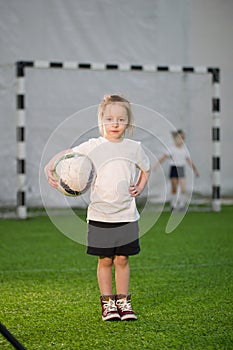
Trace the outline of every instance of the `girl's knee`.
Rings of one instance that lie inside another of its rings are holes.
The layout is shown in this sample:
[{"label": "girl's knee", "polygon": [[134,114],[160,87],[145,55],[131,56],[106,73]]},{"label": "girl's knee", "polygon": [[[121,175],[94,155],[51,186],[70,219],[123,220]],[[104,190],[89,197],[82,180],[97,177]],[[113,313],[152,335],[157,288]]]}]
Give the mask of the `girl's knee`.
[{"label": "girl's knee", "polygon": [[113,263],[113,259],[109,257],[99,257],[98,262],[99,266],[106,267],[112,266]]},{"label": "girl's knee", "polygon": [[114,264],[115,266],[119,266],[123,267],[127,265],[128,263],[128,257],[126,256],[115,256],[114,260]]}]

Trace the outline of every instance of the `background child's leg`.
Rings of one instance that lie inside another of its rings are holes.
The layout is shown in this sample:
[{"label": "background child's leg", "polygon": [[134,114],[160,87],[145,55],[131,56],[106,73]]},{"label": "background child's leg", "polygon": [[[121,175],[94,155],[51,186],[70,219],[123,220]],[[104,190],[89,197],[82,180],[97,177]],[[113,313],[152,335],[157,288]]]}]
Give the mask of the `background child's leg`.
[{"label": "background child's leg", "polygon": [[177,196],[178,182],[178,178],[174,177],[173,177],[169,180],[171,180],[171,197],[170,204],[171,208],[175,208],[177,204]]},{"label": "background child's leg", "polygon": [[130,269],[129,264],[128,257],[126,256],[115,256],[113,263],[114,263],[115,269],[115,273],[116,293],[119,294],[123,294],[127,295],[129,292]]},{"label": "background child's leg", "polygon": [[101,295],[111,295],[112,293],[112,272],[113,258],[105,257],[99,257],[98,263],[97,272],[98,283]]},{"label": "background child's leg", "polygon": [[179,205],[180,208],[184,208],[186,203],[186,178],[180,178],[179,181],[180,188]]}]

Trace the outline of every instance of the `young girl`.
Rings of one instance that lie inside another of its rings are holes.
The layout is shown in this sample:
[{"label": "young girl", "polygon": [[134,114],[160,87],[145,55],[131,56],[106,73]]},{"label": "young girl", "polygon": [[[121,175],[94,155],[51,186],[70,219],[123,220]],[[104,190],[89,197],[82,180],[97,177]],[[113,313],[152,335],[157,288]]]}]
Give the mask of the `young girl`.
[{"label": "young girl", "polygon": [[[163,155],[159,160],[156,167],[163,162],[168,158],[170,159],[170,170],[171,192],[171,202],[170,200],[171,210],[177,209],[177,206],[181,210],[185,208],[186,198],[186,185],[185,168],[185,164],[187,161],[198,178],[199,174],[196,167],[189,156],[184,145],[185,136],[183,130],[177,130],[177,132],[173,132],[172,134],[174,141],[174,146],[170,148],[168,152]],[[180,193],[179,200],[178,202],[177,195],[178,186],[180,186]]]},{"label": "young girl", "polygon": [[[138,226],[139,214],[136,207],[135,199],[143,190],[148,180],[150,168],[149,160],[140,143],[124,137],[127,130],[132,134],[133,124],[133,117],[129,101],[119,95],[108,95],[103,98],[98,111],[98,123],[101,136],[97,138],[93,138],[73,148],[61,152],[51,159],[44,170],[51,186],[56,188],[58,183],[53,175],[54,164],[57,158],[64,154],[72,151],[87,155],[94,163],[96,170],[96,179],[92,186],[87,215],[88,229],[88,242],[87,253],[98,257],[97,275],[98,283],[101,295],[100,300],[102,307],[102,317],[103,321],[114,320],[136,320],[137,316],[132,309],[129,291],[130,273],[129,261],[128,256],[138,254],[140,250]],[[112,272],[115,267],[115,284],[116,294],[113,295]],[[140,170],[137,176],[137,169]]]}]

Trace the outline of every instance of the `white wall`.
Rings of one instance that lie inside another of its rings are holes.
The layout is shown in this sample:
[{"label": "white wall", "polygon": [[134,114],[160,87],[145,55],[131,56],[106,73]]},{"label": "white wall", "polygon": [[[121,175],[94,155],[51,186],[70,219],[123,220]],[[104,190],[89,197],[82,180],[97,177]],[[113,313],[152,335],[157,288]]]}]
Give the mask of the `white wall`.
[{"label": "white wall", "polygon": [[197,65],[201,64],[221,67],[221,121],[222,125],[221,129],[222,151],[222,173],[221,177],[222,181],[222,192],[226,195],[232,195],[233,189],[232,173],[233,169],[232,152],[233,141],[232,137],[233,127],[232,109],[233,87],[233,47],[232,43],[233,31],[233,0],[198,0],[190,2],[190,29],[189,60],[192,64]]},{"label": "white wall", "polygon": [[[83,0],[31,0],[0,0],[0,111],[1,134],[0,173],[5,187],[12,191],[0,191],[0,206],[15,204],[16,177],[15,172],[15,85],[14,62],[18,60],[34,60],[38,59],[64,61],[117,63],[164,64],[218,66],[222,72],[222,191],[224,195],[233,194],[233,187],[231,177],[233,165],[229,153],[232,146],[231,133],[233,129],[233,122],[231,116],[231,98],[233,90],[232,48],[231,41],[233,30],[231,22],[233,11],[233,1],[225,0],[149,0],[143,1]],[[83,108],[97,104],[105,92],[121,92],[133,102],[156,110],[162,114],[177,127],[183,127],[187,132],[187,141],[192,157],[199,167],[202,174],[199,182],[195,184],[197,191],[204,193],[210,191],[211,161],[211,106],[210,78],[203,77],[198,80],[184,77],[150,76],[144,73],[140,76],[130,74],[117,76],[113,73],[68,73],[53,71],[37,71],[27,71],[27,150],[28,156],[27,171],[29,175],[29,199],[32,205],[40,203],[40,195],[37,191],[38,187],[38,165],[44,147],[50,134],[56,126],[70,115]],[[144,116],[146,129],[150,128],[151,119]],[[158,125],[153,125],[154,132],[159,134]],[[54,145],[54,152],[62,145]],[[155,196],[160,191],[155,188]],[[201,151],[197,144],[203,145]],[[188,110],[191,105],[194,111]],[[198,115],[197,121],[194,114]]]}]

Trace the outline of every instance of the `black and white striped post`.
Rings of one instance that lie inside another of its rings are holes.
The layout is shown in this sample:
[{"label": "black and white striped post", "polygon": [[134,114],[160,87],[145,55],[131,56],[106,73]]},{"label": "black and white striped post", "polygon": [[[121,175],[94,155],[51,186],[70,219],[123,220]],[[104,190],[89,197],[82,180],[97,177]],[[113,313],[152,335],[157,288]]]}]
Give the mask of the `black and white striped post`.
[{"label": "black and white striped post", "polygon": [[221,207],[220,192],[221,181],[220,176],[220,158],[221,154],[220,143],[220,70],[217,68],[209,69],[212,74],[213,91],[212,106],[213,121],[212,132],[213,151],[212,168],[212,177],[213,175],[212,184],[212,206],[214,211],[220,211]]},{"label": "black and white striped post", "polygon": [[16,132],[17,150],[17,154],[16,158],[17,162],[17,215],[20,219],[24,219],[27,217],[26,196],[26,148],[25,131],[26,127],[25,122],[26,122],[25,111],[25,70],[26,62],[17,62],[16,67],[16,75],[17,79],[16,92],[17,96],[16,97],[17,119]]},{"label": "black and white striped post", "polygon": [[162,72],[188,74],[212,74],[213,93],[212,102],[212,118],[213,116],[212,133],[213,150],[212,159],[212,207],[213,211],[221,211],[220,184],[220,99],[220,72],[219,68],[200,66],[195,67],[189,66],[163,65],[157,66],[152,64],[138,65],[134,65],[126,63],[120,64],[92,63],[80,63],[72,61],[59,62],[53,61],[42,61],[36,60],[34,61],[20,61],[16,62],[17,96],[17,214],[19,218],[23,219],[27,217],[27,212],[26,193],[27,189],[26,182],[26,138],[25,140],[26,105],[25,74],[26,68],[49,69],[85,70],[91,70],[106,71],[110,70],[126,72],[139,72],[141,71],[151,73]]}]

